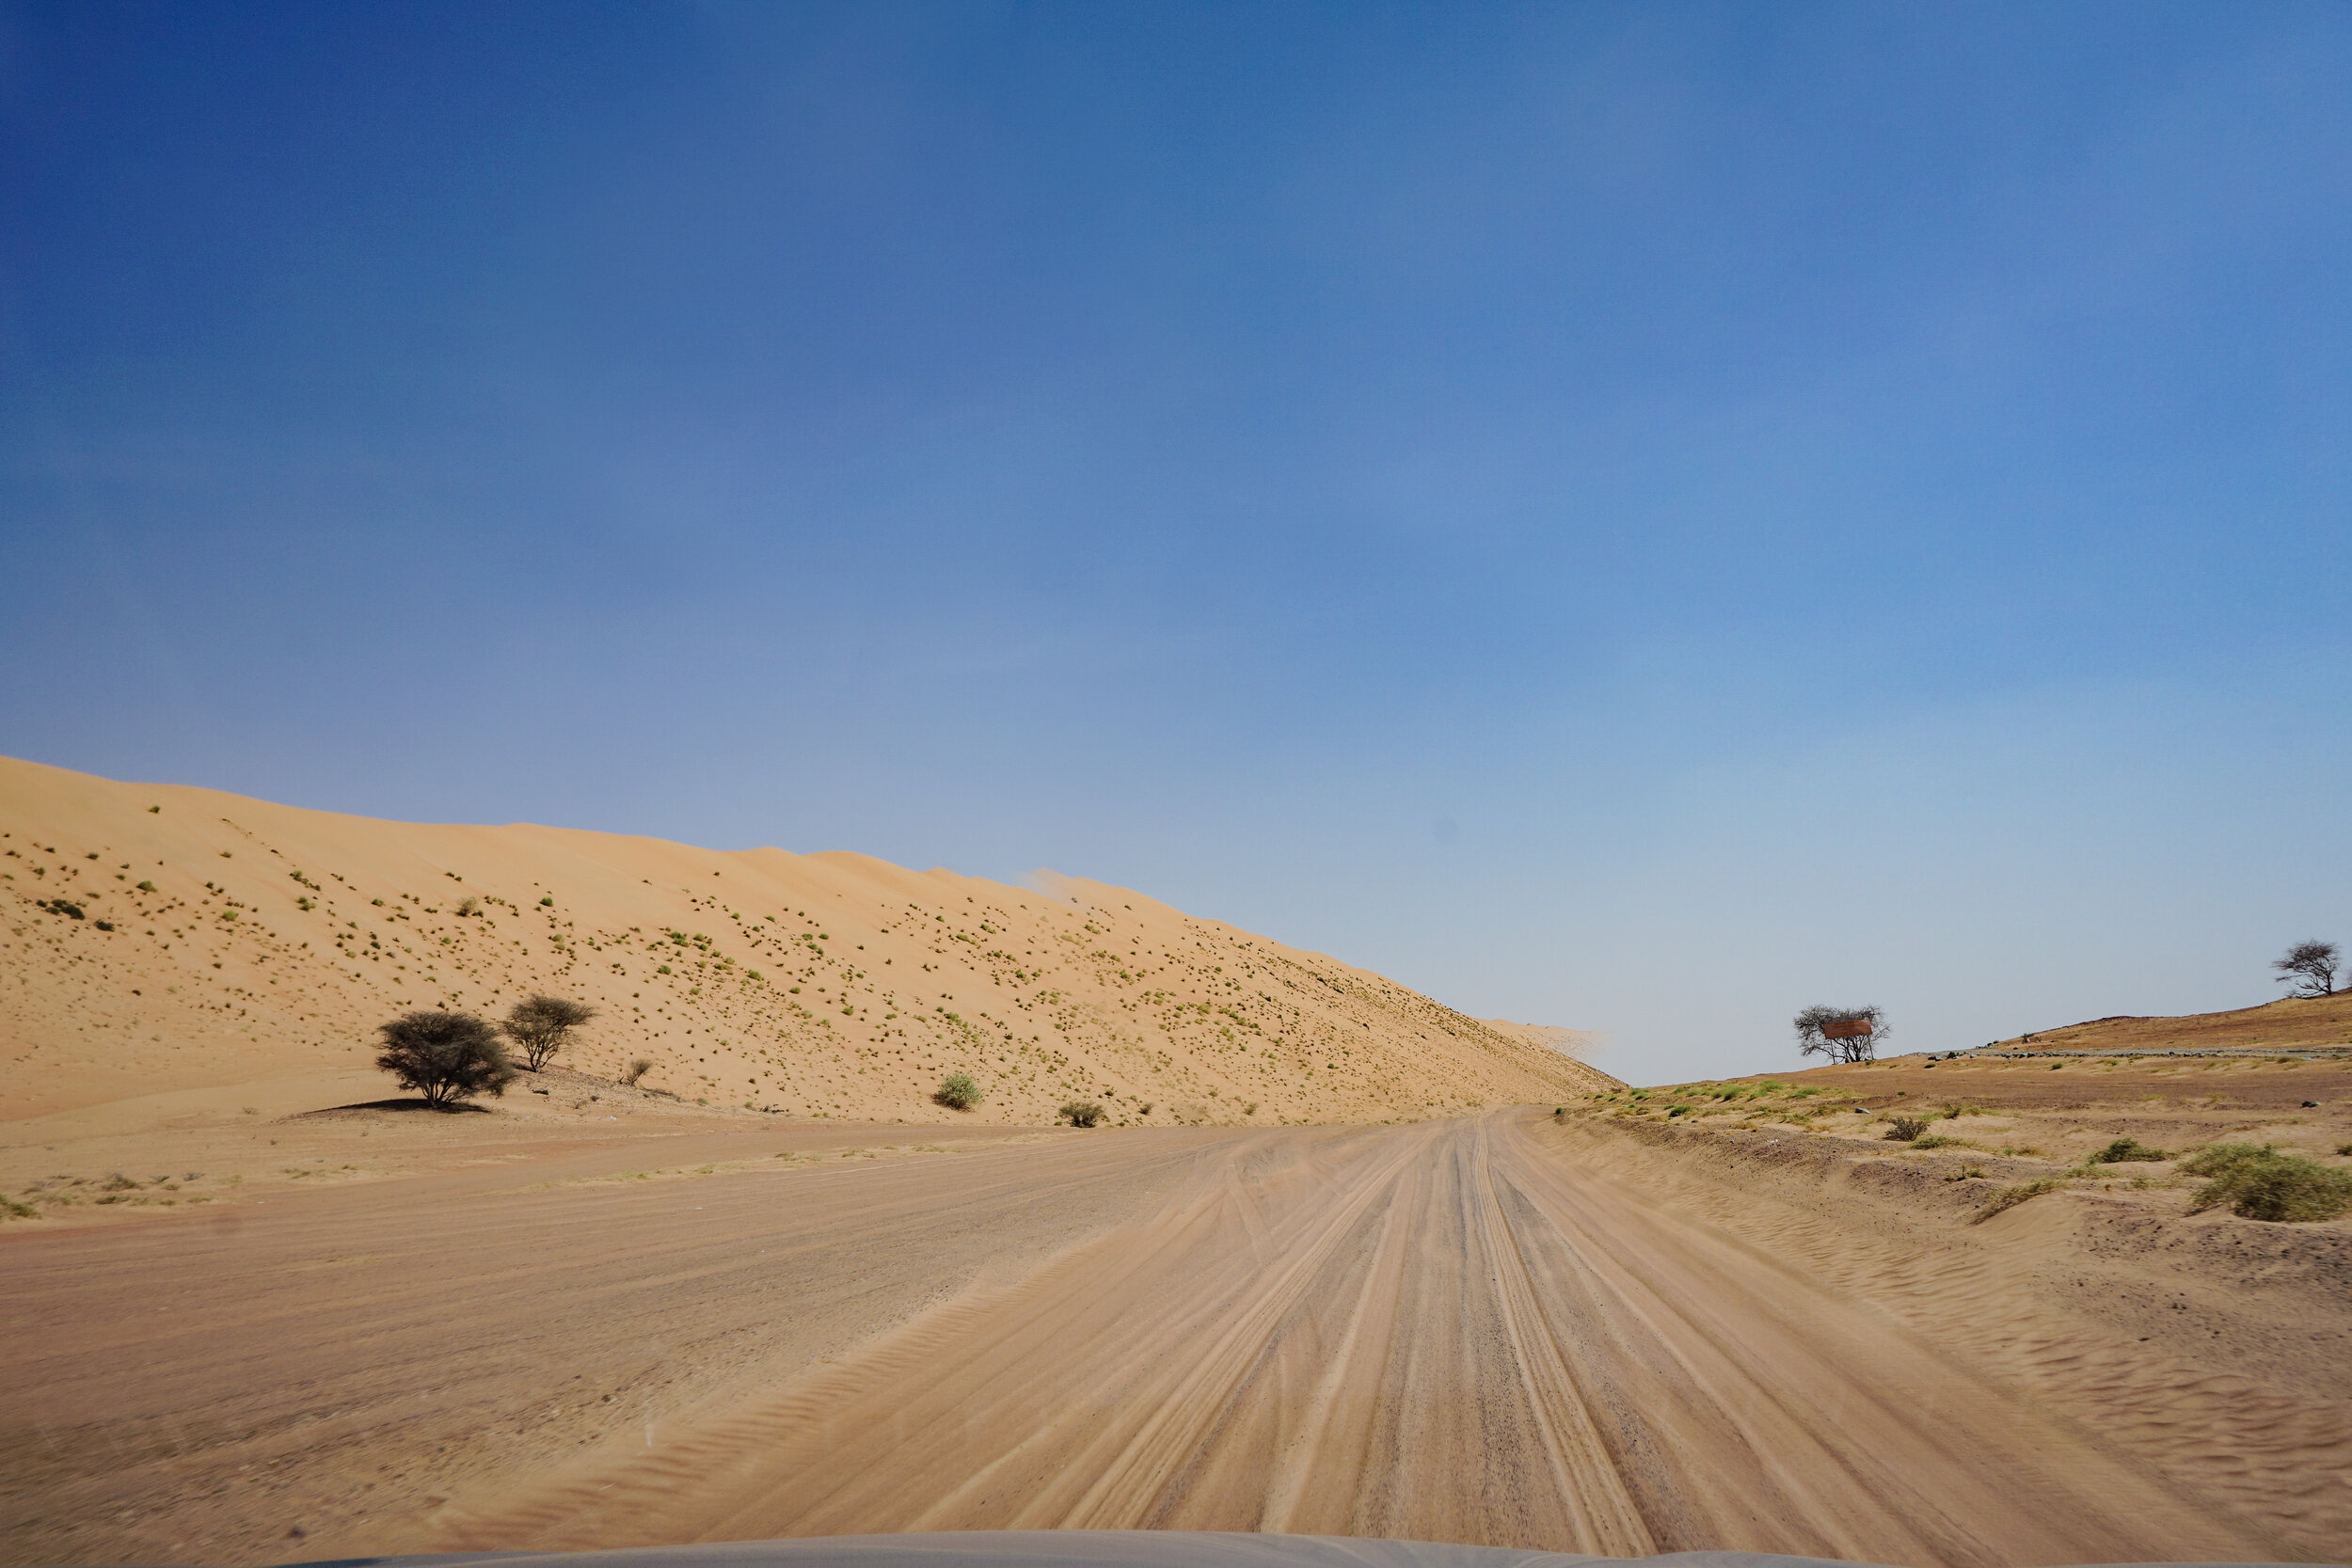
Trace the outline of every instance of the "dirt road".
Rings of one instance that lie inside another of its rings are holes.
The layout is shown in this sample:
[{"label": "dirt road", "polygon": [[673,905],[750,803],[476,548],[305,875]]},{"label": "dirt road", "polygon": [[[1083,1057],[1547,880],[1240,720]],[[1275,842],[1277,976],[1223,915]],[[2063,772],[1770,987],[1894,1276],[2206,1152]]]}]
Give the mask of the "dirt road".
[{"label": "dirt road", "polygon": [[0,1523],[8,1560],[279,1560],[370,1551],[557,1547],[923,1529],[1133,1527],[1373,1535],[1619,1554],[1719,1546],[1916,1564],[2316,1558],[2311,1533],[2185,1483],[1840,1281],[1589,1160],[1548,1118],[1521,1111],[1395,1128],[1104,1132],[876,1161],[785,1161],[671,1180],[614,1182],[604,1166],[511,1164],[130,1227],[6,1240],[0,1255],[0,1403],[7,1437]]}]

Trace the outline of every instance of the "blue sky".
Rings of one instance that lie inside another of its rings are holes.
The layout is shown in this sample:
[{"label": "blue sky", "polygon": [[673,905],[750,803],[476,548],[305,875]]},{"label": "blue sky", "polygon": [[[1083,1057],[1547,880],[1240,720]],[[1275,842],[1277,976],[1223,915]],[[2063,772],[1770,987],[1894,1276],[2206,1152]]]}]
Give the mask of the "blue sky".
[{"label": "blue sky", "polygon": [[2305,935],[2352,940],[2346,514],[2352,481],[2352,9],[2340,6],[1,6],[0,50],[0,752],[397,818],[554,821],[731,847],[843,847],[1015,880],[1040,865],[1113,881],[1384,971],[1469,1011],[1611,1031],[1610,1068],[1643,1082],[1791,1065],[1788,1017],[1815,1001],[1883,1003],[1909,1046],[1941,1049],[2089,1016],[2236,1006],[2271,996],[2266,960]]}]

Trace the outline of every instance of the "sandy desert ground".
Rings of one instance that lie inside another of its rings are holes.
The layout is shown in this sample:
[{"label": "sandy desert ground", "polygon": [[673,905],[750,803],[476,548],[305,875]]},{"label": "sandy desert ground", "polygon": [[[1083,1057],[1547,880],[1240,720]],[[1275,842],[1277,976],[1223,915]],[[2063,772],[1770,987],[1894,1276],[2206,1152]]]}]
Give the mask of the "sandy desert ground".
[{"label": "sandy desert ground", "polygon": [[[194,1114],[135,1136],[149,1164],[208,1162],[206,1180],[131,1194],[177,1203],[0,1230],[0,1410],[7,1411],[0,1549],[9,1562],[267,1562],[391,1551],[577,1546],[914,1529],[1122,1527],[1354,1533],[1613,1553],[1729,1546],[1920,1565],[2184,1560],[2342,1560],[2351,1535],[2352,1230],[2184,1213],[2174,1190],[2086,1184],[1970,1224],[1984,1181],[1946,1178],[1965,1150],[1913,1153],[1793,1123],[1741,1128],[1518,1108],[1393,1126],[1091,1130],[824,1124],[612,1097],[572,1078],[544,1103],[447,1117],[395,1110]],[[43,1121],[57,1167],[119,1158],[128,1144]],[[2145,1109],[2083,1099],[2065,1118],[2093,1137]],[[2342,1069],[2292,1085],[2344,1100]]]}]

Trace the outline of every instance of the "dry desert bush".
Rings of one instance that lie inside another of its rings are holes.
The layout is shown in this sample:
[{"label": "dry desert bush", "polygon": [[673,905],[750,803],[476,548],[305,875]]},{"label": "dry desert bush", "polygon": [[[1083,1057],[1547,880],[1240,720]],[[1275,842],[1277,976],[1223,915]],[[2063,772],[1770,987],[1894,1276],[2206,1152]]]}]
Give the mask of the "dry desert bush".
[{"label": "dry desert bush", "polygon": [[2247,1218],[2276,1222],[2307,1222],[2332,1219],[2352,1208],[2352,1172],[2323,1166],[2308,1156],[2270,1145],[2216,1144],[2180,1164],[2182,1172],[2207,1179],[2193,1198],[2193,1208],[2201,1210],[2227,1203],[2234,1213]]},{"label": "dry desert bush", "polygon": [[2042,1179],[1994,1189],[1971,1220],[1971,1224],[1981,1223],[1996,1214],[2043,1194],[2062,1189],[2065,1183],[2058,1179]]},{"label": "dry desert bush", "polygon": [[386,1046],[375,1061],[379,1068],[393,1074],[400,1086],[421,1092],[428,1104],[444,1110],[484,1092],[501,1096],[516,1074],[495,1030],[486,1022],[469,1014],[433,1010],[415,1010],[379,1027]]},{"label": "dry desert bush", "polygon": [[563,1047],[572,1031],[597,1017],[596,1008],[568,999],[535,993],[513,1006],[501,1027],[503,1033],[524,1050],[528,1069],[537,1073]]}]

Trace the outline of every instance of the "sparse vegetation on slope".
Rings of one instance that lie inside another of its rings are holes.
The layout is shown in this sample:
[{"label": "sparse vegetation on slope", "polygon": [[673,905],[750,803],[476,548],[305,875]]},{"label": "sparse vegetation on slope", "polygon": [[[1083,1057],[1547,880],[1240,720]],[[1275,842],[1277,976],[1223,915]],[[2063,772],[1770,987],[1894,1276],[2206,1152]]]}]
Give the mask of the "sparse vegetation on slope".
[{"label": "sparse vegetation on slope", "polygon": [[[563,1062],[595,1077],[621,1078],[633,1059],[688,1101],[821,1117],[961,1117],[1040,1125],[1072,1099],[1103,1104],[1106,1124],[1401,1120],[1564,1097],[1614,1082],[1542,1042],[1546,1030],[1480,1022],[1378,976],[1099,884],[1061,881],[1050,893],[900,868],[857,855],[710,852],[656,841],[533,828],[459,828],[366,821],[196,790],[173,790],[158,815],[151,794],[58,769],[0,759],[1,965],[22,979],[1,1045],[0,1117],[308,1069],[359,1067],[376,1020],[417,1007],[501,1015],[533,994],[570,999],[599,1019],[560,1044]],[[958,1112],[932,1098],[950,1070],[988,1085],[984,1104]],[[108,934],[38,905],[61,897],[119,928]]]}]

